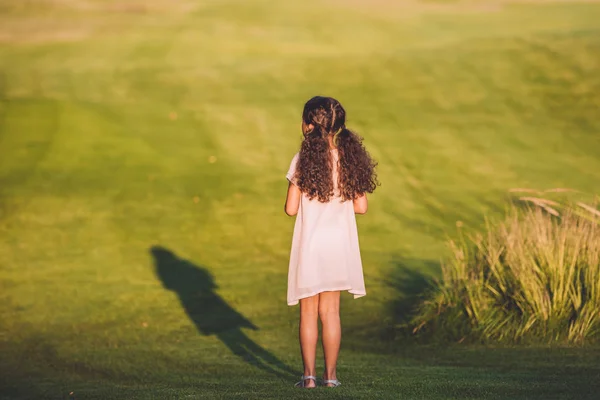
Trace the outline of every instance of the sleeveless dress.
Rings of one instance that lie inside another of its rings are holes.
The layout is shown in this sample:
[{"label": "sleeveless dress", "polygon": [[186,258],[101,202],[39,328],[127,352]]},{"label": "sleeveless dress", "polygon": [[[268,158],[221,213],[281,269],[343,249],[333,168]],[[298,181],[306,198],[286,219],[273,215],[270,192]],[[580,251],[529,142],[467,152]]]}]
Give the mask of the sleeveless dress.
[{"label": "sleeveless dress", "polygon": [[[328,203],[321,203],[316,199],[310,200],[306,195],[302,194],[294,229],[289,266],[287,302],[290,306],[298,304],[299,300],[326,291],[347,291],[357,298],[366,295],[353,201],[341,201],[337,189],[337,162],[339,158],[337,150],[332,150],[333,164],[334,197]],[[295,183],[295,175],[299,154],[295,154],[286,177],[290,182]]]}]

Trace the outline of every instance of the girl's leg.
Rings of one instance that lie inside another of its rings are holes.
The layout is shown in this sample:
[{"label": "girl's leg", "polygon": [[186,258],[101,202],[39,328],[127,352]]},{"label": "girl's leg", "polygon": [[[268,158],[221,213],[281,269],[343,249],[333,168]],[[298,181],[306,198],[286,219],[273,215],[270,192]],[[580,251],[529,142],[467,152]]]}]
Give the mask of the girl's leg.
[{"label": "girl's leg", "polygon": [[[316,348],[318,337],[318,323],[319,301],[319,294],[311,297],[300,300],[300,323],[299,334],[301,350],[304,367],[304,376],[315,376],[316,372]],[[315,382],[311,380],[305,380],[305,387],[316,387]]]},{"label": "girl's leg", "polygon": [[323,377],[326,380],[333,380],[337,379],[336,372],[337,362],[341,341],[341,326],[339,310],[340,296],[340,291],[326,292],[320,293],[318,308],[319,316],[322,323],[322,339],[325,362],[325,369]]}]

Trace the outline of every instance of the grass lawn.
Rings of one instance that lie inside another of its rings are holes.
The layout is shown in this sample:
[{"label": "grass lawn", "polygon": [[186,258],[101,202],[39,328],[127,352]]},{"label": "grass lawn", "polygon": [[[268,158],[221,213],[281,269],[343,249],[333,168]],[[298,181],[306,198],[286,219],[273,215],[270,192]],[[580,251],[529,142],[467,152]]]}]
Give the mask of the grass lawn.
[{"label": "grass lawn", "polygon": [[[398,329],[430,278],[439,275],[439,260],[446,255],[445,238],[455,236],[457,224],[470,231],[483,227],[483,215],[502,216],[510,187],[569,187],[591,194],[600,192],[600,2],[507,1],[503,0],[459,1],[310,0],[302,2],[232,1],[0,0],[0,399],[361,398],[445,399],[594,399],[600,390],[600,348],[494,347],[454,344],[447,347],[416,342]],[[358,219],[368,296],[357,301],[342,296],[344,335],[339,370],[342,387],[305,392],[291,387],[302,371],[297,342],[297,309],[285,305],[287,266],[293,220],[284,216],[285,173],[300,141],[300,115],[305,100],[318,93],[338,98],[347,109],[349,127],[359,132],[379,164],[381,186],[371,198],[369,214]]]}]

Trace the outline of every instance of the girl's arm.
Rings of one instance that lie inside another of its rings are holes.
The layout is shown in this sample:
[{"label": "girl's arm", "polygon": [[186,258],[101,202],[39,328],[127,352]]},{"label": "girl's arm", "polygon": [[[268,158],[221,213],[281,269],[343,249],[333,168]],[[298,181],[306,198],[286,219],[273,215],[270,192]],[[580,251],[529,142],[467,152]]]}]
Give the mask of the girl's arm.
[{"label": "girl's arm", "polygon": [[368,207],[368,201],[366,195],[367,194],[364,194],[353,200],[354,212],[357,214],[366,214]]},{"label": "girl's arm", "polygon": [[288,187],[287,196],[285,204],[285,213],[289,216],[295,216],[298,212],[301,196],[301,191],[297,186],[290,182]]}]

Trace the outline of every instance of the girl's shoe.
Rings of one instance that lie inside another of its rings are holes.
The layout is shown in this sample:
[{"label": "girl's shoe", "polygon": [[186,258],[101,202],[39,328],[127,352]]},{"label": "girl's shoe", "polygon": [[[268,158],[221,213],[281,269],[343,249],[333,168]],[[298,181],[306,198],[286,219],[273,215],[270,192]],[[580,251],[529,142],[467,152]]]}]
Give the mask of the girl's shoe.
[{"label": "girl's shoe", "polygon": [[316,388],[316,383],[317,381],[315,376],[306,376],[302,375],[301,378],[301,380],[295,384],[295,387],[304,388],[309,388],[305,386],[305,381],[308,380],[312,380],[315,382],[315,386]]},{"label": "girl's shoe", "polygon": [[[330,387],[337,387],[341,385],[341,383],[339,380],[335,379],[331,380],[322,380],[323,386]],[[332,385],[333,386],[328,386],[328,385]]]}]

